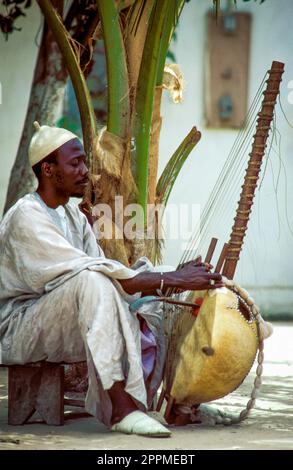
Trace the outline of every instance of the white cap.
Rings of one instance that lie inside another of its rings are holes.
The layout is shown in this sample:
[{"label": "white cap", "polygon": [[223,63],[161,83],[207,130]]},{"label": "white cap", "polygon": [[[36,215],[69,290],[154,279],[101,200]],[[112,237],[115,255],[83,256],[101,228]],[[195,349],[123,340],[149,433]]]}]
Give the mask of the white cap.
[{"label": "white cap", "polygon": [[52,152],[67,142],[75,138],[79,138],[77,136],[68,130],[61,128],[53,127],[45,125],[41,126],[35,120],[34,125],[36,131],[31,140],[29,147],[29,159],[31,166],[33,166],[42,160]]}]

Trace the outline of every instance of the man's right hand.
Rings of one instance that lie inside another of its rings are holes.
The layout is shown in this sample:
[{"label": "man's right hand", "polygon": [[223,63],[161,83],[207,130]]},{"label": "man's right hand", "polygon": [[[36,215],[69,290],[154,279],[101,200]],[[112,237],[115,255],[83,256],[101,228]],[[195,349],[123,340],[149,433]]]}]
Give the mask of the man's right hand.
[{"label": "man's right hand", "polygon": [[196,260],[190,261],[181,265],[176,271],[166,272],[161,274],[157,273],[141,273],[130,279],[120,280],[120,282],[125,291],[131,294],[138,292],[148,293],[148,295],[156,295],[157,289],[159,289],[162,279],[164,280],[164,286],[163,293],[169,288],[176,291],[195,290],[206,290],[224,287],[221,274],[217,273],[211,273],[212,265],[202,262],[201,257],[196,258]]},{"label": "man's right hand", "polygon": [[222,280],[222,275],[218,273],[211,273],[209,266],[211,265],[206,265],[205,263],[197,264],[193,262],[189,262],[184,265],[178,270],[174,272],[164,273],[164,276],[166,285],[184,290],[203,290],[219,288],[224,286],[224,282]]}]

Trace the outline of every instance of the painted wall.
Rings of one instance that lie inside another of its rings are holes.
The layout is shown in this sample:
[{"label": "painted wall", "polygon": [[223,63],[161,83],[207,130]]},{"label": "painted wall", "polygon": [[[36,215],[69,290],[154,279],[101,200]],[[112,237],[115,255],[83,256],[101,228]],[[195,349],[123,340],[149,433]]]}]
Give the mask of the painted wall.
[{"label": "painted wall", "polygon": [[[205,43],[206,34],[205,15],[211,3],[206,0],[191,0],[186,6],[180,21],[177,42],[171,47],[184,74],[186,84],[183,104],[174,105],[168,95],[164,94],[162,107],[163,123],[160,148],[160,170],[192,126],[196,125],[202,132],[201,142],[191,155],[179,177],[170,199],[171,204],[198,204],[203,208],[237,134],[234,130],[209,130],[205,128],[203,103]],[[293,176],[292,160],[293,146],[292,132],[278,108],[277,117],[277,126],[282,136],[281,145],[282,165],[276,153],[272,152],[260,193],[256,201],[237,275],[237,279],[255,293],[256,300],[269,312],[293,312],[293,235],[289,228],[289,221],[293,229],[292,203],[293,199],[291,180]],[[15,158],[24,120],[37,49],[36,41],[40,40],[38,33],[42,23],[38,7],[34,3],[26,18],[21,18],[18,23],[23,29],[11,36],[7,42],[0,35],[0,79],[2,91],[2,101],[0,107],[0,143],[1,161],[0,184],[0,213],[2,213],[10,172]],[[273,60],[285,61],[286,69],[282,84],[282,104],[289,121],[293,124],[293,90],[290,97],[290,82],[293,78],[293,33],[292,26],[293,4],[291,0],[268,0],[263,4],[252,2],[247,3],[238,0],[238,9],[253,12],[252,41],[249,80],[249,101],[252,101],[265,72]],[[165,263],[176,265],[182,253],[182,240],[166,240]],[[223,242],[229,235],[232,224],[223,217],[216,232],[210,236],[219,236]],[[225,205],[231,207],[232,213],[234,205],[231,201]],[[278,179],[277,197],[274,188]]]}]

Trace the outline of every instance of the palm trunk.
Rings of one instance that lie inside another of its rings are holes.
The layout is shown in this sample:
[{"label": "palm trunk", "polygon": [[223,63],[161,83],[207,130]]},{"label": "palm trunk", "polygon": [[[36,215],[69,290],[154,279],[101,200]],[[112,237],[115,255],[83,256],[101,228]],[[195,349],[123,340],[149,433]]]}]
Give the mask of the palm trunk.
[{"label": "palm trunk", "polygon": [[84,145],[89,165],[91,165],[93,148],[93,141],[96,134],[96,121],[89,91],[85,79],[84,75],[81,69],[77,55],[73,48],[70,36],[61,20],[60,16],[52,4],[49,0],[38,0],[39,5],[59,47],[73,84],[78,105],[81,119],[83,134]]},{"label": "palm trunk", "polygon": [[154,204],[156,199],[156,195],[157,173],[158,169],[159,147],[159,143],[162,120],[160,113],[161,102],[162,92],[162,87],[156,87],[155,92],[153,112],[152,121],[152,127],[150,145],[149,159],[148,174],[148,200],[149,204]]}]

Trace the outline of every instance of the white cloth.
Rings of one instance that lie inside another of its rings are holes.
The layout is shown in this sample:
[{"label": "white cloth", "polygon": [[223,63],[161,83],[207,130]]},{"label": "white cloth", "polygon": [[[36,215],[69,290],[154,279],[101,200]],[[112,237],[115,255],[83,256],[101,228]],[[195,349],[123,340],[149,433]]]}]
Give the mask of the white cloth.
[{"label": "white cloth", "polygon": [[141,258],[133,270],[116,261],[106,259],[94,236],[85,216],[74,206],[67,204],[65,209],[71,240],[71,244],[43,204],[31,193],[17,202],[8,212],[0,225],[0,357],[0,362],[8,364],[33,362],[40,360],[74,362],[87,359],[89,374],[89,387],[86,403],[89,412],[108,425],[111,414],[111,405],[107,391],[115,381],[127,376],[126,389],[143,407],[150,403],[161,379],[164,360],[164,343],[161,318],[160,303],[144,305],[139,311],[156,337],[158,348],[156,366],[147,396],[142,372],[139,325],[136,315],[130,313],[128,306],[139,294],[132,296],[127,295],[116,280],[134,277],[138,272],[154,270],[147,258]]},{"label": "white cloth", "polygon": [[73,139],[78,139],[78,137],[70,131],[66,129],[44,125],[40,126],[36,120],[34,124],[36,131],[33,136],[30,142],[28,153],[31,166],[35,165],[42,160],[51,153],[69,141]]},{"label": "white cloth", "polygon": [[61,224],[62,230],[65,236],[67,235],[68,229],[68,223],[65,210],[63,206],[60,206],[56,208],[56,212],[57,212],[60,218],[60,222]]}]

